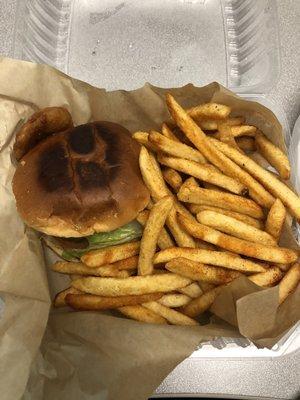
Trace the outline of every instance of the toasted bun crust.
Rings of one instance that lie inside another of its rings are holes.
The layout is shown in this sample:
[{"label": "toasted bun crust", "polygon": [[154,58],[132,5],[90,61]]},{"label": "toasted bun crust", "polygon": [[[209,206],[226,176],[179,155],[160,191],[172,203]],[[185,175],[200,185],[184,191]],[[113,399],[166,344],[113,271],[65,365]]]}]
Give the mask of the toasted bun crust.
[{"label": "toasted bun crust", "polygon": [[16,200],[18,212],[26,223],[37,230],[53,236],[64,237],[78,237],[87,236],[97,232],[111,231],[135,219],[137,213],[147,205],[149,200],[149,193],[143,182],[138,165],[139,146],[131,137],[130,133],[120,125],[109,122],[93,122],[50,136],[38,144],[23,157],[16,170],[13,180],[13,190]]}]

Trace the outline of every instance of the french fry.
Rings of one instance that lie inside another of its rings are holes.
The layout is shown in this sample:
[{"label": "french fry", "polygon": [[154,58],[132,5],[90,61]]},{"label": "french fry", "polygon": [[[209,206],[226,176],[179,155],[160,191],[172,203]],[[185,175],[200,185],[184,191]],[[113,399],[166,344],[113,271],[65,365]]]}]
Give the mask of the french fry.
[{"label": "french fry", "polygon": [[160,299],[163,295],[159,293],[146,294],[142,295],[130,296],[108,297],[98,296],[90,294],[70,294],[70,293],[66,295],[65,302],[71,307],[77,310],[100,310],[113,309],[129,305],[135,305],[150,301],[155,301]]},{"label": "french fry", "polygon": [[[212,130],[217,130],[218,128],[218,122],[219,124],[220,120],[209,119],[203,120],[204,119],[197,120],[196,118],[196,122],[201,128],[201,129],[209,131]],[[230,117],[232,118],[227,118],[223,120],[224,122],[225,123],[230,126],[235,126],[243,124],[245,122],[245,118],[243,117]]]},{"label": "french fry", "polygon": [[163,123],[162,126],[162,134],[166,137],[177,142],[180,142],[176,135],[174,134],[170,128],[167,123]]},{"label": "french fry", "polygon": [[88,266],[92,268],[101,266],[109,263],[113,263],[120,260],[126,259],[139,253],[140,244],[139,240],[135,242],[132,242],[124,244],[109,247],[90,251],[81,257],[81,261]]},{"label": "french fry", "polygon": [[247,215],[236,212],[230,210],[226,210],[221,208],[212,206],[196,204],[190,204],[190,210],[193,214],[197,214],[201,212],[206,210],[211,211],[231,217],[243,222],[258,229],[263,229],[263,222]]},{"label": "french fry", "polygon": [[219,267],[207,266],[201,263],[193,261],[188,259],[182,258],[178,258],[170,261],[166,264],[165,268],[171,272],[181,275],[196,281],[202,281],[215,284],[217,285],[220,284],[228,283],[240,276],[240,272],[221,268]]},{"label": "french fry", "polygon": [[264,272],[265,270],[261,265],[255,262],[249,260],[234,256],[225,252],[208,250],[186,248],[182,248],[174,247],[159,252],[155,254],[154,260],[154,264],[167,263],[174,259],[179,258],[185,258],[193,261],[235,270],[248,273],[260,272]]},{"label": "french fry", "polygon": [[251,137],[243,136],[245,137],[237,137],[235,140],[240,149],[246,152],[254,152],[256,149],[255,139]]},{"label": "french fry", "polygon": [[181,309],[184,314],[192,318],[197,316],[209,309],[215,300],[221,289],[221,286],[218,286],[204,293],[200,296],[198,298],[194,299],[184,307]]},{"label": "french fry", "polygon": [[144,146],[148,149],[152,151],[157,151],[157,149],[153,144],[149,142],[149,135],[147,132],[137,131],[132,136],[138,143]]},{"label": "french fry", "polygon": [[211,290],[216,286],[207,282],[199,281],[199,285],[202,291],[202,293],[205,293]]},{"label": "french fry", "polygon": [[255,126],[247,125],[243,125],[239,126],[232,126],[231,131],[231,133],[233,137],[246,136],[251,136],[251,137],[255,136],[257,129]]},{"label": "french fry", "polygon": [[212,103],[206,103],[196,106],[192,107],[187,110],[188,115],[192,118],[199,119],[201,118],[206,119],[224,119],[228,117],[231,111],[230,107],[222,104]]},{"label": "french fry", "polygon": [[187,325],[191,326],[194,325],[198,325],[198,322],[175,310],[169,308],[162,305],[157,302],[151,301],[153,302],[144,303],[143,306],[156,313],[160,315],[164,318],[170,323],[174,325]]},{"label": "french fry", "polygon": [[225,249],[236,253],[266,261],[277,263],[291,263],[296,261],[298,257],[297,252],[288,248],[268,246],[261,244],[247,241],[233,237],[201,224],[192,219],[182,215],[178,215],[178,219],[185,229],[193,236],[209,242]]},{"label": "french fry", "polygon": [[162,172],[164,179],[172,188],[176,193],[177,193],[180,188],[182,184],[182,179],[180,174],[175,170],[171,168],[167,168],[162,171]]},{"label": "french fry", "polygon": [[173,208],[169,214],[168,218],[167,219],[167,225],[173,236],[178,246],[185,247],[193,248],[196,247],[195,241],[194,240],[181,226],[178,222],[176,212]]},{"label": "french fry", "polygon": [[212,138],[209,138],[210,142],[214,144],[216,148],[238,164],[242,166],[247,171],[263,184],[274,196],[279,198],[285,206],[287,206],[290,211],[292,215],[296,217],[299,222],[300,220],[300,198],[286,185],[278,179],[272,174],[268,171],[263,168],[250,158],[245,155],[241,154],[231,147]]},{"label": "french fry", "polygon": [[206,250],[210,250],[212,251],[216,250],[216,247],[215,246],[211,244],[201,240],[202,239],[195,239],[196,247],[197,248]]},{"label": "french fry", "polygon": [[219,123],[218,126],[218,134],[217,138],[222,141],[235,148],[239,151],[241,151],[241,150],[238,146],[232,133],[232,128],[228,125],[225,123]]},{"label": "french fry", "polygon": [[289,295],[290,294],[295,290],[298,285],[300,281],[300,264],[296,263],[290,268],[282,279],[279,284],[279,304],[283,303]]},{"label": "french fry", "polygon": [[266,287],[271,286],[281,280],[284,274],[283,273],[278,267],[269,267],[267,271],[249,276],[248,279],[252,281],[254,283],[259,286]]},{"label": "french fry", "polygon": [[[203,155],[208,160],[225,174],[238,180],[248,188],[251,197],[262,206],[270,208],[274,201],[274,199],[272,195],[248,173],[238,166],[236,162],[234,162],[220,151],[216,147],[211,140],[216,140],[206,136],[202,130],[176,101],[169,93],[167,96],[167,103],[170,113],[177,124],[187,137]],[[239,155],[240,151],[235,150]]]},{"label": "french fry", "polygon": [[[159,237],[157,242],[158,246],[161,250],[174,246],[174,243],[168,232],[167,232],[165,228],[161,228],[163,229],[160,232]],[[143,226],[145,226],[149,216],[149,211],[147,210],[143,210],[138,214],[136,220]]]},{"label": "french fry", "polygon": [[112,264],[102,265],[101,267],[91,268],[80,262],[65,262],[61,261],[56,263],[51,266],[52,270],[60,273],[69,274],[99,276],[105,277],[103,276],[117,277],[122,278],[130,276],[127,270],[123,271],[119,270],[118,265]]},{"label": "french fry", "polygon": [[246,187],[237,181],[232,178],[225,175],[220,172],[212,170],[211,166],[204,164],[200,164],[193,161],[186,160],[182,158],[169,157],[160,155],[159,158],[160,163],[176,170],[192,176],[201,180],[202,181],[208,182],[223,188],[233,193],[241,195],[245,195],[248,191]]},{"label": "french fry", "polygon": [[167,273],[159,275],[139,276],[133,276],[125,279],[111,278],[85,277],[71,282],[73,287],[84,292],[104,296],[113,296],[136,295],[151,293],[168,292],[176,290],[186,286],[192,283],[190,279],[171,273]]},{"label": "french fry", "polygon": [[119,313],[120,312],[127,317],[134,320],[147,323],[158,324],[168,324],[167,320],[156,313],[140,305],[136,305],[134,306],[125,306],[118,308]]},{"label": "french fry", "polygon": [[[122,270],[133,270],[137,269],[138,260],[138,256],[136,255],[134,256],[132,256],[125,259],[120,260],[114,263],[113,265],[121,271]],[[91,272],[90,275],[92,275]]]},{"label": "french fry", "polygon": [[201,293],[202,295],[202,291],[198,283],[196,282],[194,282],[178,290],[181,293],[185,294],[193,299],[200,296]]},{"label": "french fry", "polygon": [[200,163],[205,163],[206,161],[202,154],[197,150],[187,145],[173,140],[166,137],[155,131],[151,131],[149,135],[149,140],[151,144],[162,152],[169,154],[173,156],[182,158],[194,161]]},{"label": "french fry", "polygon": [[268,233],[256,228],[236,219],[226,215],[218,213],[214,211],[205,210],[197,214],[197,220],[202,224],[213,228],[220,231],[242,239],[264,244],[272,246],[272,245],[276,245],[277,241]]},{"label": "french fry", "polygon": [[278,241],[280,237],[283,226],[286,216],[286,210],[283,204],[280,199],[276,199],[268,214],[265,226],[266,233],[267,232],[274,237],[276,241]]},{"label": "french fry", "polygon": [[166,196],[157,202],[152,208],[145,226],[141,240],[140,247],[138,266],[138,275],[149,275],[153,272],[153,267],[152,260],[156,250],[156,247],[160,233],[165,223],[167,217],[173,205],[172,197]]},{"label": "french fry", "polygon": [[184,294],[174,293],[170,293],[172,294],[166,294],[161,297],[157,302],[166,307],[173,308],[181,307],[187,304],[191,301],[191,297],[188,296]]},{"label": "french fry", "polygon": [[253,200],[247,199],[237,195],[229,193],[225,193],[209,189],[199,188],[201,187],[191,189],[183,184],[177,195],[179,200],[185,202],[196,204],[216,206],[222,208],[248,215],[254,218],[258,219],[262,219],[264,216],[262,209]]},{"label": "french fry", "polygon": [[66,300],[66,296],[69,294],[78,294],[82,293],[81,291],[72,287],[70,287],[62,291],[57,294],[56,295],[53,302],[54,307],[58,308],[61,307],[67,306]]},{"label": "french fry", "polygon": [[290,164],[288,158],[281,149],[274,145],[262,132],[258,131],[255,136],[255,140],[256,146],[261,155],[278,171],[281,178],[285,180],[290,179]]}]

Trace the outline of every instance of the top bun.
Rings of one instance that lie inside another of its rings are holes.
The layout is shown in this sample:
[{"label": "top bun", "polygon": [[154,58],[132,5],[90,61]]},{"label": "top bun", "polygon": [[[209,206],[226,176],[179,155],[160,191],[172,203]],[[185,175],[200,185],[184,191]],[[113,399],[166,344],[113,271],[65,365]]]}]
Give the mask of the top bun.
[{"label": "top bun", "polygon": [[138,160],[139,152],[139,146],[131,137],[130,133],[123,127],[117,124],[109,122],[94,122],[72,128],[48,137],[39,143],[22,158],[16,170],[13,180],[13,190],[16,200],[18,212],[26,223],[37,230],[53,236],[64,237],[78,237],[87,236],[97,232],[105,232],[113,230],[133,220],[141,210],[145,208],[149,201],[149,193],[143,182],[140,172]]}]

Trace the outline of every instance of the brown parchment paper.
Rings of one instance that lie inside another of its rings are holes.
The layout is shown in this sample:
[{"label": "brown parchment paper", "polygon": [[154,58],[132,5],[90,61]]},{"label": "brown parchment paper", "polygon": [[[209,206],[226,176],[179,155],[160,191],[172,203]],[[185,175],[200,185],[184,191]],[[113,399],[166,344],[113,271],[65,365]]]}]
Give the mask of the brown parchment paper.
[{"label": "brown parchment paper", "polygon": [[[10,154],[17,124],[38,109],[47,106],[65,106],[71,111],[75,125],[98,119],[114,121],[123,125],[132,131],[159,128],[162,121],[169,118],[164,100],[165,92],[170,91],[183,106],[190,107],[200,102],[217,101],[230,105],[236,115],[246,115],[248,123],[255,123],[279,146],[285,149],[281,126],[272,112],[261,105],[243,100],[215,82],[201,89],[190,85],[175,89],[160,89],[147,84],[142,88],[131,92],[119,91],[107,92],[71,78],[50,67],[0,57],[0,271],[0,293],[2,300],[0,324],[0,391],[2,400],[31,399],[78,399],[140,400],[147,399],[166,376],[203,341],[220,336],[238,337],[242,335],[254,341],[257,345],[271,347],[300,318],[300,287],[282,306],[278,307],[278,288],[273,288],[262,290],[243,277],[224,288],[212,307],[216,322],[197,327],[153,326],[144,324],[107,314],[51,310],[51,298],[55,292],[67,286],[68,279],[52,272],[47,267],[53,256],[44,253],[37,234],[24,226],[17,214],[11,188],[14,167]],[[285,244],[298,248],[290,228],[287,224],[284,238]]]}]

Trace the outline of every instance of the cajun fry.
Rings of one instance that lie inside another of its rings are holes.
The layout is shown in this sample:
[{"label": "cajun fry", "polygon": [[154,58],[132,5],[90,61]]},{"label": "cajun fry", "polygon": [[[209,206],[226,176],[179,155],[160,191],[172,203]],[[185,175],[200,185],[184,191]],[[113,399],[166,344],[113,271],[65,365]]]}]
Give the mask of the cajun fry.
[{"label": "cajun fry", "polygon": [[215,246],[211,244],[201,240],[202,239],[195,239],[196,247],[197,248],[206,250],[210,250],[212,251],[216,250],[216,246]]},{"label": "cajun fry", "polygon": [[232,211],[212,206],[196,204],[190,204],[190,210],[193,214],[197,214],[201,212],[206,210],[211,211],[231,217],[243,222],[258,229],[263,229],[263,222],[247,215]]},{"label": "cajun fry", "polygon": [[168,125],[167,123],[163,123],[162,126],[162,134],[169,139],[173,140],[177,142],[181,142],[180,141],[177,137],[172,131]]},{"label": "cajun fry", "polygon": [[171,232],[178,246],[184,247],[188,247],[192,248],[196,246],[195,243],[194,239],[184,230],[178,222],[177,219],[176,210],[172,209],[169,214],[167,221],[167,225]]},{"label": "cajun fry", "polygon": [[219,293],[221,289],[221,286],[218,286],[204,293],[200,296],[198,298],[194,299],[184,307],[180,310],[189,317],[195,317],[201,314],[210,308]]},{"label": "cajun fry", "polygon": [[167,217],[173,205],[172,197],[166,196],[157,202],[152,208],[145,226],[141,240],[138,267],[138,275],[148,275],[152,273],[153,269],[152,259],[155,253],[157,242],[161,231],[165,223]]},{"label": "cajun fry", "polygon": [[[165,228],[161,228],[163,229],[160,232],[159,237],[157,242],[158,246],[161,250],[174,246],[174,243],[168,232],[167,232]],[[142,210],[138,215],[136,219],[143,226],[145,226],[149,216],[149,211],[147,210]]]},{"label": "cajun fry", "polygon": [[274,237],[276,241],[278,241],[280,237],[286,216],[286,210],[281,200],[277,199],[276,199],[268,214],[265,226],[266,233],[267,232]]},{"label": "cajun fry", "polygon": [[220,231],[242,239],[248,240],[252,242],[262,243],[268,245],[276,245],[277,241],[268,233],[251,226],[230,216],[218,213],[214,211],[205,210],[197,214],[197,220],[202,224],[213,228]]},{"label": "cajun fry", "polygon": [[159,300],[163,295],[159,293],[146,294],[142,295],[131,296],[105,297],[88,294],[72,294],[68,293],[65,300],[68,305],[77,310],[101,310],[118,308],[124,306],[131,305],[135,305],[150,301],[154,301]]},{"label": "cajun fry", "polygon": [[190,279],[171,273],[167,273],[159,275],[139,276],[133,276],[125,279],[111,278],[87,277],[72,281],[72,286],[87,293],[103,296],[137,295],[150,293],[167,292],[173,291],[189,285],[192,281]]},{"label": "cajun fry", "polygon": [[153,144],[149,142],[149,135],[147,132],[137,131],[132,136],[137,142],[144,146],[148,149],[152,151],[157,151],[157,149]]},{"label": "cajun fry", "polygon": [[122,313],[122,314],[131,319],[142,322],[156,324],[168,324],[167,320],[156,313],[140,305],[136,305],[134,306],[125,306],[118,308],[118,311]]},{"label": "cajun fry", "polygon": [[202,291],[198,283],[196,282],[194,282],[189,285],[185,287],[178,290],[179,292],[184,294],[190,297],[190,298],[194,298],[199,297],[202,293]]},{"label": "cajun fry", "polygon": [[175,170],[171,168],[167,168],[162,171],[162,173],[164,178],[167,183],[171,186],[173,190],[177,193],[180,188],[182,184],[182,179],[179,173]]},{"label": "cajun fry", "polygon": [[56,295],[53,302],[54,307],[58,308],[61,307],[67,306],[66,300],[66,296],[69,294],[78,294],[82,293],[81,291],[72,287],[70,287],[66,289],[56,294]]},{"label": "cajun fry", "polygon": [[202,291],[202,293],[205,293],[211,290],[216,286],[207,282],[199,281],[199,285]]},{"label": "cajun fry", "polygon": [[218,133],[217,138],[221,141],[226,143],[231,146],[235,148],[239,151],[241,151],[241,150],[238,146],[232,133],[232,128],[225,123],[219,123],[218,126]]},{"label": "cajun fry", "polygon": [[[201,128],[201,129],[210,131],[211,130],[217,130],[218,128],[218,123],[221,121],[219,120],[209,119],[203,120],[205,119],[201,119],[197,120],[196,118],[196,122]],[[223,120],[228,126],[235,126],[243,124],[245,122],[245,118],[243,117],[230,117],[232,118],[227,118]]]},{"label": "cajun fry", "polygon": [[211,205],[245,214],[254,218],[262,219],[264,215],[262,209],[253,201],[234,194],[220,192],[209,189],[200,188],[200,187],[191,189],[183,184],[177,195],[179,200],[185,202],[196,204],[200,204]]},{"label": "cajun fry", "polygon": [[[170,112],[173,118],[182,131],[183,131],[188,138],[203,155],[208,160],[225,174],[238,180],[248,188],[250,196],[261,205],[270,208],[274,201],[273,196],[268,193],[265,188],[254,179],[250,174],[246,172],[216,148],[213,142],[211,142],[212,138],[207,137],[201,129],[176,101],[169,93],[167,96],[167,104]],[[240,151],[235,150],[239,155]]]},{"label": "cajun fry", "polygon": [[206,103],[190,108],[186,111],[191,118],[200,119],[198,118],[209,119],[224,119],[228,117],[231,111],[230,107],[227,106],[222,104],[212,103]]},{"label": "cajun fry", "polygon": [[130,276],[129,271],[123,270],[121,272],[115,264],[111,264],[103,265],[100,267],[93,268],[89,267],[82,263],[78,262],[57,262],[51,266],[52,270],[58,272],[66,274],[89,275],[93,276],[112,277],[124,278]]},{"label": "cajun fry", "polygon": [[139,240],[135,242],[132,242],[124,244],[109,247],[91,251],[87,253],[81,257],[81,261],[88,266],[92,268],[122,260],[135,255],[139,253],[140,244]]},{"label": "cajun fry", "polygon": [[248,273],[260,272],[264,272],[265,270],[262,266],[255,262],[238,257],[232,255],[225,252],[208,250],[186,248],[182,248],[174,247],[159,252],[155,255],[154,260],[154,264],[168,263],[170,261],[174,259],[182,257],[193,261],[235,270]]},{"label": "cajun fry", "polygon": [[178,215],[178,219],[185,229],[193,236],[209,242],[210,243],[217,245],[225,249],[236,253],[266,261],[278,263],[291,263],[296,261],[298,257],[297,252],[288,248],[268,246],[257,243],[251,242],[236,238],[220,232],[212,228],[203,225],[183,215]]},{"label": "cajun fry", "polygon": [[300,198],[286,185],[278,179],[272,174],[268,171],[263,168],[250,158],[245,155],[241,154],[234,149],[229,146],[214,139],[210,138],[210,142],[214,144],[217,149],[221,151],[227,156],[241,166],[262,183],[272,194],[280,199],[284,205],[288,207],[292,215],[296,217],[299,222],[300,220]]},{"label": "cajun fry", "polygon": [[157,302],[166,307],[173,308],[181,307],[187,304],[191,301],[191,297],[188,296],[184,294],[174,293],[169,293],[171,294],[166,294],[161,297]]},{"label": "cajun fry", "polygon": [[173,156],[182,158],[194,161],[200,163],[205,163],[205,159],[201,153],[197,150],[187,145],[173,140],[166,137],[155,131],[151,131],[149,135],[149,140],[152,145],[156,148],[165,153],[169,154]]},{"label": "cajun fry", "polygon": [[248,279],[252,281],[254,283],[259,286],[266,287],[271,286],[281,280],[284,275],[282,271],[277,267],[269,267],[267,271],[249,276]]},{"label": "cajun fry", "polygon": [[[137,269],[138,260],[138,256],[136,255],[137,256],[132,256],[125,259],[120,260],[114,263],[112,264],[121,271],[122,270],[133,270]],[[90,275],[92,275],[91,272]]]},{"label": "cajun fry", "polygon": [[190,175],[203,181],[208,182],[221,187],[236,194],[243,195],[247,194],[248,191],[246,187],[237,181],[232,178],[228,177],[220,172],[212,170],[210,166],[205,164],[200,164],[193,161],[186,160],[182,158],[178,158],[163,156],[159,156],[159,162],[162,164],[184,173]]},{"label": "cajun fry", "polygon": [[279,284],[279,304],[283,303],[289,295],[290,294],[295,290],[298,285],[300,281],[300,264],[296,263],[290,268],[282,279]]},{"label": "cajun fry", "polygon": [[162,305],[157,302],[151,301],[153,302],[144,303],[143,306],[156,313],[160,315],[164,318],[170,323],[176,325],[198,325],[198,322],[194,320],[179,312],[169,308]]},{"label": "cajun fry", "polygon": [[243,125],[239,126],[232,126],[231,129],[231,133],[233,137],[246,136],[255,136],[257,129],[255,126],[246,125]]},{"label": "cajun fry", "polygon": [[255,140],[256,146],[261,155],[278,171],[281,178],[285,180],[290,179],[290,164],[288,158],[281,149],[273,144],[262,132],[258,131],[255,136]]},{"label": "cajun fry", "polygon": [[246,152],[254,152],[256,149],[255,139],[251,137],[244,136],[242,137],[236,137],[236,139],[235,140],[240,149]]},{"label": "cajun fry", "polygon": [[165,268],[171,272],[184,276],[193,280],[202,281],[210,283],[217,284],[216,285],[230,282],[240,276],[240,272],[221,268],[219,267],[207,266],[201,263],[193,261],[188,259],[182,258],[177,258],[170,261],[166,264]]}]

